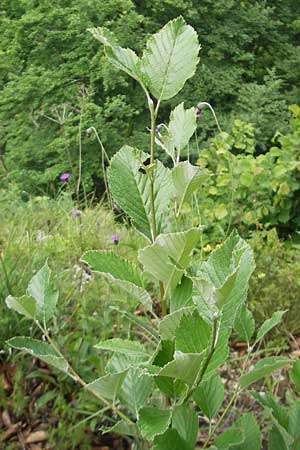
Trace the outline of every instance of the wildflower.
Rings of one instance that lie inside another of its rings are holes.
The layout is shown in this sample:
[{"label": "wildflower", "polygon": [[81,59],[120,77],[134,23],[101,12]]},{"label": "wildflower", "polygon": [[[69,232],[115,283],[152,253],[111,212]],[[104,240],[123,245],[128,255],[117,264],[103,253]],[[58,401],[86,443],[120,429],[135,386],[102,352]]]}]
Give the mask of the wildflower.
[{"label": "wildflower", "polygon": [[70,214],[72,218],[75,218],[81,215],[81,211],[75,208],[71,210]]},{"label": "wildflower", "polygon": [[120,235],[116,233],[117,234],[113,234],[111,238],[115,245],[118,245],[120,240]]},{"label": "wildflower", "polygon": [[66,173],[62,173],[59,177],[60,180],[62,181],[66,181],[70,178],[71,174],[68,172],[64,172]]},{"label": "wildflower", "polygon": [[212,249],[212,248],[208,243],[203,249],[203,250],[205,253],[209,253]]}]

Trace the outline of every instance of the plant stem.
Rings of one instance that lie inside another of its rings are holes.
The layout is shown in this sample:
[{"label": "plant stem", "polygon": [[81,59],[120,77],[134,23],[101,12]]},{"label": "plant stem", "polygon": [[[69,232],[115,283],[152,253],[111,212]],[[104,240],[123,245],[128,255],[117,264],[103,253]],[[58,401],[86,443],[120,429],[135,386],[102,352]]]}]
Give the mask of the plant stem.
[{"label": "plant stem", "polygon": [[[37,324],[46,337],[49,343],[57,353],[60,357],[67,361],[69,370],[66,374],[70,376],[73,380],[79,383],[83,388],[87,389],[88,385],[73,368],[66,359],[58,347],[49,334],[45,322],[43,328],[37,321]],[[99,394],[95,392],[92,392],[95,397],[99,400],[123,420],[130,424],[134,423],[126,415],[107,400]]]},{"label": "plant stem", "polygon": [[[156,116],[156,110],[155,112],[152,99],[149,96],[148,103],[150,112],[151,122],[150,145],[150,164],[154,166],[155,160],[154,150],[155,142],[155,138]],[[154,176],[152,171],[149,175],[150,181],[150,195],[151,215],[152,225],[151,223],[152,238],[153,242],[156,239],[157,235],[156,213],[155,209],[154,186]]]},{"label": "plant stem", "polygon": [[194,392],[198,387],[202,380],[210,362],[215,350],[216,341],[217,335],[217,327],[218,321],[217,317],[214,317],[213,322],[213,328],[211,342],[210,349],[204,364],[197,377],[194,384],[193,385],[188,391],[183,401],[183,403],[187,402],[193,394]]}]

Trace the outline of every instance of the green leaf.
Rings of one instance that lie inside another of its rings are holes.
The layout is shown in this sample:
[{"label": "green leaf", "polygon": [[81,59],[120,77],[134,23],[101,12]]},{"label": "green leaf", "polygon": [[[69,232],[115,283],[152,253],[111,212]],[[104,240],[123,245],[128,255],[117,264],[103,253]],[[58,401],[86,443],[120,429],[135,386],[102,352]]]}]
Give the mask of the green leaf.
[{"label": "green leaf", "polygon": [[241,308],[240,312],[236,317],[234,325],[235,330],[237,333],[239,338],[246,341],[249,345],[251,338],[253,335],[255,331],[255,321],[252,312],[245,307],[245,305],[244,304]]},{"label": "green leaf", "polygon": [[283,316],[286,312],[286,310],[284,311],[280,311],[274,312],[271,318],[266,320],[262,325],[258,331],[256,339],[256,342],[260,341],[268,332],[278,324],[281,322]]},{"label": "green leaf", "polygon": [[171,313],[172,313],[184,307],[188,307],[193,305],[192,299],[192,295],[193,285],[192,280],[184,275],[183,276],[180,282],[176,287],[170,300],[170,309]]},{"label": "green leaf", "polygon": [[199,46],[197,34],[192,27],[187,25],[181,16],[167,23],[157,34],[150,37],[148,41],[142,57],[142,62],[141,69],[147,86],[152,94],[159,100],[166,100],[171,98],[177,94],[182,88],[187,80],[194,75],[199,60],[198,58]]},{"label": "green leaf", "polygon": [[184,307],[180,309],[170,314],[169,314],[162,319],[159,324],[159,333],[162,339],[165,340],[171,340],[174,338],[176,329],[178,326],[181,320],[182,316],[189,313],[194,311],[194,307]]},{"label": "green leaf", "polygon": [[175,350],[174,355],[174,360],[168,363],[157,373],[161,376],[165,376],[178,379],[190,384],[194,383],[200,370],[204,355],[204,352],[200,353],[183,353]]},{"label": "green leaf", "polygon": [[101,377],[86,385],[86,389],[92,393],[97,396],[98,395],[114,402],[115,402],[117,396],[127,374],[127,370],[119,373],[110,374],[110,373],[105,375]]},{"label": "green leaf", "polygon": [[300,444],[300,405],[299,400],[298,402],[294,402],[294,403],[289,409],[289,422],[288,431],[290,435],[294,437],[294,443],[293,450],[299,450]]},{"label": "green leaf", "polygon": [[275,396],[264,392],[260,393],[254,391],[250,393],[266,411],[269,412],[271,417],[277,420],[278,424],[287,430],[289,418],[288,420],[287,408],[281,405],[278,400]]},{"label": "green leaf", "polygon": [[184,232],[164,234],[159,235],[153,244],[139,251],[139,261],[144,266],[144,270],[151,274],[155,278],[164,284],[166,294],[174,292],[174,290],[181,279],[190,261],[190,256],[192,251],[195,247],[200,237],[199,229],[193,228]]},{"label": "green leaf", "polygon": [[211,420],[216,414],[220,408],[223,402],[224,398],[224,386],[219,375],[215,375],[205,382],[202,382],[200,386],[195,390],[193,398],[194,400],[206,416]]},{"label": "green leaf", "polygon": [[[222,246],[211,253],[207,261],[202,263],[197,272],[197,278],[202,279],[212,286],[210,293],[212,297],[212,303],[215,296],[215,304],[222,310],[221,315],[220,333],[227,333],[228,328],[232,327],[237,313],[246,300],[248,288],[249,279],[255,267],[253,253],[251,247],[235,233],[232,233]],[[198,291],[200,296],[202,291]]]},{"label": "green leaf", "polygon": [[200,317],[196,310],[193,314],[183,315],[179,325],[176,329],[175,334],[175,349],[182,352],[187,353],[200,353],[208,347],[210,343],[211,329],[209,325]]},{"label": "green leaf", "polygon": [[104,434],[109,433],[113,433],[118,435],[127,436],[137,437],[138,435],[138,431],[137,427],[135,423],[129,423],[124,420],[121,420],[111,427],[102,427],[100,431]]},{"label": "green leaf", "polygon": [[8,345],[13,348],[24,351],[29,354],[44,361],[47,364],[51,365],[60,370],[64,372],[68,372],[68,364],[66,360],[62,357],[57,355],[56,351],[48,344],[44,342],[34,339],[27,337],[15,337],[7,341]]},{"label": "green leaf", "polygon": [[22,315],[23,315],[28,319],[30,319],[34,320],[35,319],[36,311],[36,302],[32,297],[24,295],[24,296],[17,298],[14,297],[10,295],[5,299],[7,307],[17,312]]},{"label": "green leaf", "polygon": [[279,356],[279,357],[274,356],[274,357],[265,358],[261,360],[257,363],[252,371],[242,376],[239,381],[239,384],[244,388],[254,383],[260,379],[270,375],[274,371],[282,368],[293,363],[290,359]]},{"label": "green leaf", "polygon": [[36,309],[35,313],[36,319],[42,322],[46,321],[52,318],[55,312],[55,308],[57,303],[58,297],[58,292],[53,290],[50,283],[50,278],[51,272],[47,263],[34,275],[29,284],[27,290],[27,295],[33,297],[36,302]]},{"label": "green leaf", "polygon": [[141,370],[132,368],[129,371],[124,383],[123,383],[119,397],[124,404],[138,419],[139,415],[139,409],[144,406],[153,388],[153,382],[152,378],[146,375],[142,374]]},{"label": "green leaf", "polygon": [[119,353],[130,356],[134,356],[144,358],[148,358],[148,355],[144,347],[140,342],[134,341],[117,338],[112,338],[98,343],[94,347],[98,349],[107,350],[113,352]]},{"label": "green leaf", "polygon": [[185,442],[192,448],[194,449],[197,440],[199,424],[198,423],[198,418],[197,414],[194,409],[191,405],[182,405],[176,407],[173,412],[172,419],[172,428],[175,429],[183,440]]},{"label": "green leaf", "polygon": [[[151,230],[151,210],[150,195],[151,185],[149,177],[140,171],[142,161],[146,160],[149,155],[128,146],[124,146],[111,160],[111,164],[108,170],[108,177],[110,189],[115,201],[131,218],[135,227],[150,240],[152,239]],[[169,202],[173,195],[173,189],[170,171],[157,161],[153,176],[154,180],[154,202],[156,214],[157,232],[160,233],[164,227],[163,221]]]},{"label": "green leaf", "polygon": [[229,428],[218,437],[214,444],[214,448],[218,450],[238,450],[243,443],[245,438],[243,431],[243,430],[236,427],[232,428]]},{"label": "green leaf", "polygon": [[223,433],[217,439],[214,444],[219,450],[261,450],[261,442],[260,431],[256,421],[253,415],[248,413],[240,417],[233,425],[233,426]]},{"label": "green leaf", "polygon": [[150,295],[143,287],[142,277],[137,268],[134,264],[120,257],[112,252],[88,251],[82,255],[82,261],[89,265],[92,270],[103,275],[117,287],[126,292],[129,296],[145,306],[148,310],[152,310],[152,301]]},{"label": "green leaf", "polygon": [[156,435],[162,434],[166,431],[169,426],[171,420],[172,412],[170,409],[166,410],[162,410],[154,407],[144,407],[139,412],[139,417],[138,426],[141,432],[142,436],[148,440],[152,441]]},{"label": "green leaf", "polygon": [[171,172],[174,185],[176,198],[178,205],[177,215],[179,215],[181,209],[184,203],[189,201],[192,195],[203,183],[207,175],[197,166],[191,165],[189,161],[185,161],[179,163]]},{"label": "green leaf", "polygon": [[292,369],[289,374],[291,380],[295,387],[296,392],[299,394],[300,394],[300,360],[296,360],[293,362],[293,366]]},{"label": "green leaf", "polygon": [[112,40],[110,33],[102,27],[96,27],[94,28],[88,29],[94,37],[102,43],[105,47],[105,52],[108,59],[114,66],[121,70],[125,72],[133,78],[142,83],[142,75],[140,71],[140,60],[133,50],[127,48],[123,48],[115,44]]},{"label": "green leaf", "polygon": [[[169,362],[173,360],[174,348],[174,341],[164,341],[163,339],[160,343],[154,355],[152,364],[157,368],[165,366]],[[169,397],[175,397],[180,394],[184,387],[183,382],[174,380],[169,377],[159,376],[155,376],[154,381],[157,386],[163,393]]]},{"label": "green leaf", "polygon": [[289,450],[289,448],[286,444],[280,432],[276,427],[277,426],[273,426],[268,435],[268,450]]},{"label": "green leaf", "polygon": [[162,435],[158,436],[155,438],[154,443],[153,450],[194,450],[194,448],[188,445],[180,436],[178,432],[174,429],[169,429]]},{"label": "green leaf", "polygon": [[197,127],[196,121],[195,108],[193,107],[189,109],[185,110],[184,105],[184,101],[174,108],[175,109],[171,112],[169,125],[168,129],[175,147],[178,151],[178,159],[181,152],[188,144]]}]

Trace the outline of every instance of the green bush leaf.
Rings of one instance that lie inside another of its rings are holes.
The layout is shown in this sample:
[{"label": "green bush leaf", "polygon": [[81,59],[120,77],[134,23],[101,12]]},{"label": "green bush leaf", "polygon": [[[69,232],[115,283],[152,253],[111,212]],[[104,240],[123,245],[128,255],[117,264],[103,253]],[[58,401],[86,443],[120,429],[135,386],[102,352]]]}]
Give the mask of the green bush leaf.
[{"label": "green bush leaf", "polygon": [[28,319],[30,319],[34,320],[35,319],[36,311],[36,302],[32,297],[24,295],[24,296],[17,298],[14,297],[10,295],[5,299],[7,307],[17,312],[22,315],[23,315]]},{"label": "green bush leaf", "polygon": [[242,416],[227,430],[218,437],[214,443],[218,450],[261,450],[261,442],[260,431],[256,421],[253,415],[249,413]]},{"label": "green bush leaf", "polygon": [[124,420],[121,420],[111,427],[102,427],[101,430],[102,434],[111,433],[117,434],[123,436],[128,436],[137,437],[139,433],[137,427],[135,423],[129,423]]},{"label": "green bush leaf", "polygon": [[177,214],[179,214],[182,207],[185,202],[189,201],[192,195],[203,183],[206,177],[205,172],[201,170],[198,166],[193,166],[189,161],[185,161],[179,163],[171,172],[174,185],[176,198],[178,205]]},{"label": "green bush leaf", "polygon": [[142,75],[140,71],[140,60],[136,54],[131,49],[123,48],[119,46],[114,43],[109,32],[101,27],[96,27],[94,28],[88,29],[94,37],[102,43],[105,47],[105,52],[107,57],[111,64],[112,64],[119,69],[125,72],[133,78],[142,83]]},{"label": "green bush leaf", "polygon": [[273,427],[268,434],[268,450],[289,450],[290,447],[287,446],[280,432],[276,427],[277,426],[273,426]]},{"label": "green bush leaf", "polygon": [[174,292],[174,290],[181,279],[187,266],[189,265],[191,252],[195,248],[200,236],[200,230],[193,228],[184,232],[164,234],[159,235],[153,244],[139,251],[139,261],[144,266],[144,270],[151,274],[155,278],[164,284],[166,294]]},{"label": "green bush leaf", "polygon": [[164,410],[153,407],[144,407],[139,411],[139,415],[138,426],[140,430],[142,435],[148,440],[152,441],[156,435],[163,434],[167,429],[170,423],[171,419],[172,413],[171,409]]},{"label": "green bush leaf", "polygon": [[170,302],[170,311],[171,313],[176,311],[184,307],[188,307],[193,305],[192,296],[193,284],[192,280],[184,275],[183,276],[180,282],[176,287],[171,297]]},{"label": "green bush leaf", "polygon": [[161,376],[165,376],[178,379],[190,384],[194,383],[200,370],[204,355],[205,352],[199,353],[183,353],[175,350],[174,355],[174,360],[166,364],[158,373]]},{"label": "green bush leaf", "polygon": [[257,363],[252,371],[242,376],[239,381],[239,384],[244,388],[269,375],[274,371],[282,368],[293,363],[291,360],[287,358],[279,356],[279,357],[274,356],[274,357],[265,358],[261,360]]},{"label": "green bush leaf", "polygon": [[184,307],[182,308],[177,310],[170,314],[169,314],[162,319],[159,324],[159,333],[162,339],[165,340],[171,340],[174,338],[176,329],[178,326],[181,320],[182,316],[189,313],[194,311],[194,307]]},{"label": "green bush leaf", "polygon": [[141,68],[146,85],[154,96],[160,100],[166,100],[171,98],[177,94],[182,88],[187,80],[194,75],[199,60],[198,58],[199,46],[197,34],[192,27],[187,25],[181,16],[167,23],[157,34],[150,37],[147,43],[146,48],[143,54]]},{"label": "green bush leaf", "polygon": [[176,407],[173,412],[172,419],[172,428],[175,429],[183,440],[185,442],[192,448],[194,448],[196,444],[198,433],[199,424],[198,423],[198,418],[197,414],[194,409],[191,405],[182,405]]},{"label": "green bush leaf", "polygon": [[66,360],[62,357],[58,356],[54,349],[48,344],[44,342],[34,339],[27,337],[15,337],[7,341],[8,345],[13,348],[24,351],[29,354],[60,370],[64,372],[68,372],[68,364]]},{"label": "green bush leaf", "polygon": [[120,399],[122,404],[127,407],[130,412],[137,418],[139,417],[139,409],[143,407],[146,403],[149,396],[153,389],[153,382],[152,377],[144,374],[140,368],[129,368],[127,375],[121,387],[121,389],[118,395]]},{"label": "green bush leaf", "polygon": [[148,355],[143,345],[137,341],[133,341],[117,338],[113,338],[100,342],[94,346],[95,348],[123,354],[129,356],[144,358],[148,358]]},{"label": "green bush leaf", "polygon": [[29,284],[27,290],[27,295],[35,299],[36,303],[36,307],[35,314],[36,319],[42,322],[46,321],[52,318],[54,314],[58,298],[58,292],[54,291],[50,283],[50,278],[51,272],[47,263],[34,275]]},{"label": "green bush leaf", "polygon": [[296,360],[293,362],[293,366],[292,369],[289,374],[291,380],[294,385],[295,389],[298,394],[300,394],[300,360]]},{"label": "green bush leaf", "polygon": [[266,320],[262,325],[258,331],[256,339],[256,342],[260,341],[269,331],[281,322],[283,315],[287,312],[285,311],[276,311],[278,312],[274,312],[271,318]]},{"label": "green bush leaf", "polygon": [[224,398],[224,386],[219,375],[215,375],[205,382],[201,383],[199,387],[195,391],[193,396],[194,400],[206,416],[211,420],[216,414],[220,408],[223,402]]},{"label": "green bush leaf", "polygon": [[158,436],[155,438],[154,443],[153,450],[194,450],[194,448],[188,445],[180,436],[178,432],[174,429],[169,429],[162,435]]},{"label": "green bush leaf", "polygon": [[[212,302],[215,297],[215,302],[219,309],[222,309],[221,318],[220,333],[226,333],[229,327],[233,326],[237,312],[244,303],[247,297],[248,285],[249,279],[255,267],[253,252],[250,246],[235,233],[232,233],[222,246],[211,253],[207,261],[201,264],[197,272],[197,278],[202,279],[212,286],[210,293]],[[199,289],[198,291],[199,295],[204,294]],[[207,298],[202,299],[207,303]],[[205,292],[209,289],[206,287]]]},{"label": "green bush leaf", "polygon": [[150,295],[143,287],[142,277],[137,268],[134,264],[120,257],[112,252],[89,251],[84,253],[81,260],[90,266],[92,270],[101,274],[107,278],[115,286],[126,292],[130,297],[143,304],[147,309],[152,310],[152,301]]},{"label": "green bush leaf", "polygon": [[107,374],[101,377],[86,385],[86,389],[96,395],[99,395],[109,400],[115,402],[117,394],[118,394],[122,385],[127,374],[127,370],[119,373]]},{"label": "green bush leaf", "polygon": [[[110,189],[115,201],[131,218],[135,227],[150,240],[152,239],[151,230],[151,217],[150,190],[150,181],[148,176],[140,171],[142,161],[146,160],[149,155],[128,146],[124,146],[111,160],[111,164],[108,170],[108,177]],[[173,189],[170,171],[158,161],[154,172],[154,199],[157,222],[157,233],[163,231],[163,224],[164,214],[167,208],[169,201],[173,195]]]},{"label": "green bush leaf", "polygon": [[199,315],[196,310],[193,314],[183,315],[177,328],[175,332],[175,349],[184,353],[200,353],[206,349],[210,345],[211,328]]},{"label": "green bush leaf", "polygon": [[246,341],[249,344],[252,337],[255,331],[255,321],[252,312],[245,307],[245,305],[244,304],[241,308],[240,312],[236,317],[234,325],[235,330],[237,333],[239,338]]}]

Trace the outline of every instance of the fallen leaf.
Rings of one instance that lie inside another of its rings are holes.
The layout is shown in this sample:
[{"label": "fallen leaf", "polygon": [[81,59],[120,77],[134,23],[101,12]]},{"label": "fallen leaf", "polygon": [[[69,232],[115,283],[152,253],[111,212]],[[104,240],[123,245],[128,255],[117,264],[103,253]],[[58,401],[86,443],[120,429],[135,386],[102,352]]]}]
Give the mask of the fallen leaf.
[{"label": "fallen leaf", "polygon": [[25,442],[26,444],[31,443],[33,443],[45,441],[48,439],[48,436],[46,432],[42,430],[38,431],[36,431],[31,433],[26,437]]}]

